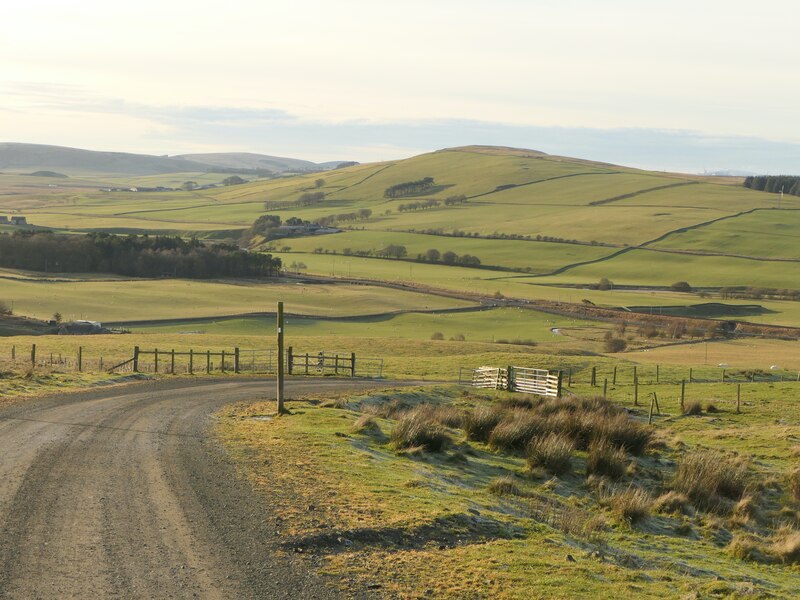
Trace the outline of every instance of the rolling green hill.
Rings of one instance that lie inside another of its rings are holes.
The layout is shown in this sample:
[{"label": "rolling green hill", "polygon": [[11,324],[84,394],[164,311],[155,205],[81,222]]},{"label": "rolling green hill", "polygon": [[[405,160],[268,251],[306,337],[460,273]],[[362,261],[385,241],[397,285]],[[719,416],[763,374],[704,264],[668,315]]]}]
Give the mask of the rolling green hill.
[{"label": "rolling green hill", "polygon": [[[739,178],[710,177],[646,171],[518,149],[474,146],[441,150],[411,158],[201,190],[145,193],[102,193],[83,180],[71,182],[76,188],[54,188],[42,177],[39,191],[17,187],[19,180],[0,174],[0,198],[11,211],[24,211],[30,223],[68,231],[165,232],[235,240],[262,214],[313,221],[333,218],[342,233],[271,240],[255,237],[252,248],[280,252],[286,264],[308,273],[406,281],[439,287],[528,298],[571,298],[573,302],[585,297],[607,305],[697,304],[697,295],[664,295],[671,284],[682,279],[712,295],[719,286],[754,286],[800,289],[800,263],[794,231],[800,222],[800,200],[743,188]],[[479,258],[480,268],[413,262],[431,249]],[[633,288],[624,299],[577,289],[603,278]],[[431,177],[432,184],[401,197],[386,198],[386,188]],[[405,247],[407,255],[403,260],[380,258],[380,251],[391,244]],[[324,192],[323,200],[305,204],[297,201],[308,192]],[[782,322],[774,310],[765,319]],[[362,217],[346,217],[362,210]],[[783,322],[795,324],[793,315]]]}]

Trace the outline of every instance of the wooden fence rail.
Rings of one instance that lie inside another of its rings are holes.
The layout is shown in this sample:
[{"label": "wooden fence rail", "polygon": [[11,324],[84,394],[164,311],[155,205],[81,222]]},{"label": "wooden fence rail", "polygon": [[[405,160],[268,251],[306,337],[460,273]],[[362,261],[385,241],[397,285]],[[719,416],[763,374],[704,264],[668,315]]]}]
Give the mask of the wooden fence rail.
[{"label": "wooden fence rail", "polygon": [[534,394],[549,397],[560,397],[562,390],[562,371],[556,371],[509,366],[504,368],[500,367],[481,367],[477,369],[461,369],[459,376],[459,383],[465,383],[474,387],[489,389],[495,389]]}]

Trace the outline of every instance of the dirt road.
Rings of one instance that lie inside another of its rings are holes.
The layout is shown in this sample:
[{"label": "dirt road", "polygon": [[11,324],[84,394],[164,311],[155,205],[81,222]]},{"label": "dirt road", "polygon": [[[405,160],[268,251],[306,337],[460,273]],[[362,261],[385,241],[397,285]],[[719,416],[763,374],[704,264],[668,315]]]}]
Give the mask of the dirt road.
[{"label": "dirt road", "polygon": [[[59,396],[17,404],[0,410],[0,598],[26,599],[99,598],[336,598],[336,592],[294,557],[274,553],[275,530],[269,526],[269,508],[237,474],[226,456],[210,436],[214,412],[227,402],[271,397],[275,381],[239,380],[199,382],[166,381]],[[363,388],[369,383],[310,380],[286,382],[289,393],[322,392],[326,389]]]}]

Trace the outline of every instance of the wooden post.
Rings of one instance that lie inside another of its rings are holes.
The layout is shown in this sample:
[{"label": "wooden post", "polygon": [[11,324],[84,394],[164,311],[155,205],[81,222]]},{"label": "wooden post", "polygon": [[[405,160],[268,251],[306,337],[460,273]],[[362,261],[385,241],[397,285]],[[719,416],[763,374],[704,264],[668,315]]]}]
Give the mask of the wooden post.
[{"label": "wooden post", "polygon": [[650,408],[649,409],[648,424],[652,424],[653,411],[654,407],[654,400],[655,399],[651,398]]},{"label": "wooden post", "polygon": [[221,353],[221,370],[224,374],[225,372],[225,356],[226,354],[224,348]]},{"label": "wooden post", "polygon": [[[572,385],[572,367],[569,367],[568,372],[568,387],[571,387]],[[799,376],[800,378],[800,373]]]},{"label": "wooden post", "polygon": [[563,375],[563,371],[559,370],[558,373],[557,395],[560,398],[562,395],[562,387]]},{"label": "wooden post", "polygon": [[338,376],[339,364],[339,356],[337,353],[335,356],[334,371],[335,369],[335,376]]},{"label": "wooden post", "polygon": [[634,383],[638,383],[637,368],[637,366],[633,366],[633,379]]},{"label": "wooden post", "polygon": [[133,363],[133,372],[138,374],[139,370],[139,353],[140,351],[139,346],[135,346],[134,348]]},{"label": "wooden post", "polygon": [[606,399],[607,399],[607,393],[608,383],[608,379],[606,378],[604,379],[603,394],[603,398]]},{"label": "wooden post", "polygon": [[591,387],[595,387],[596,385],[596,367],[592,367],[591,378]]},{"label": "wooden post", "polygon": [[681,411],[683,412],[685,408],[685,387],[686,381],[682,379],[681,388]]},{"label": "wooden post", "polygon": [[210,351],[211,350],[207,350],[206,355],[206,370],[207,374],[210,374],[211,370]]},{"label": "wooden post", "polygon": [[157,348],[155,350],[154,359],[155,373],[158,373],[159,359],[159,352]]},{"label": "wooden post", "polygon": [[102,371],[103,369],[103,357],[101,354],[99,361],[99,370]]},{"label": "wooden post", "polygon": [[[12,345],[11,356],[12,360],[15,360],[16,358],[16,349],[15,345]],[[799,373],[799,377],[800,379],[800,375]]]},{"label": "wooden post", "polygon": [[351,377],[355,377],[356,369],[356,356],[355,352],[351,352]]},{"label": "wooden post", "polygon": [[293,347],[289,346],[287,349],[287,374],[291,375],[293,374],[294,360]]},{"label": "wooden post", "polygon": [[193,349],[189,349],[189,364],[188,371],[190,375],[193,375],[193,357],[194,359],[193,353]]},{"label": "wooden post", "polygon": [[656,383],[658,384],[660,381],[660,365],[657,364],[656,367]]},{"label": "wooden post", "polygon": [[77,368],[78,372],[82,372],[82,346],[79,346],[78,349],[77,364]]},{"label": "wooden post", "polygon": [[653,391],[653,402],[654,400],[656,410],[656,414],[660,415],[660,408],[658,402],[657,393]]},{"label": "wooden post", "polygon": [[234,371],[237,375],[240,371],[240,363],[239,365],[240,357],[240,350],[237,346],[234,350]]},{"label": "wooden post", "polygon": [[736,410],[737,414],[740,414],[741,388],[741,384],[737,384],[737,406]]},{"label": "wooden post", "polygon": [[32,344],[31,351],[31,365],[35,367],[36,361],[36,344]]},{"label": "wooden post", "polygon": [[617,366],[614,366],[613,371],[613,375],[612,384],[615,385],[616,385],[617,381]]},{"label": "wooden post", "polygon": [[693,368],[690,368],[689,373],[689,382],[692,383],[693,381]]},{"label": "wooden post", "polygon": [[509,365],[508,367],[507,365],[507,390],[510,391],[514,391],[513,371],[513,367]]},{"label": "wooden post", "polygon": [[171,351],[171,374],[174,375],[175,373],[175,352],[174,347]]},{"label": "wooden post", "polygon": [[277,347],[278,353],[277,376],[277,415],[285,413],[284,402],[284,327],[283,302],[278,302],[277,307]]},{"label": "wooden post", "polygon": [[309,373],[309,355],[307,352],[305,355],[305,375],[308,375]]},{"label": "wooden post", "polygon": [[639,386],[638,382],[638,378],[634,378],[634,405],[638,407],[638,386]]}]

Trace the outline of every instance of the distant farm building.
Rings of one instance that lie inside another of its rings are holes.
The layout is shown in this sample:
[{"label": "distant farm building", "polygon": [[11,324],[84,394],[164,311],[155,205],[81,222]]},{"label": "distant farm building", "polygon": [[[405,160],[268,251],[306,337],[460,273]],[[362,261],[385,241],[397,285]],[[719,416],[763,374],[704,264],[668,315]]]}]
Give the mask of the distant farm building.
[{"label": "distant farm building", "polygon": [[0,216],[0,224],[9,224],[10,222],[8,217],[6,216]]},{"label": "distant farm building", "polygon": [[59,328],[59,334],[74,335],[89,335],[94,334],[109,333],[108,329],[102,327],[100,322],[85,320],[77,320],[62,324]]},{"label": "distant farm building", "polygon": [[0,216],[0,224],[9,224],[19,226],[24,226],[28,225],[26,217],[22,216],[14,216],[8,217],[4,216]]}]

